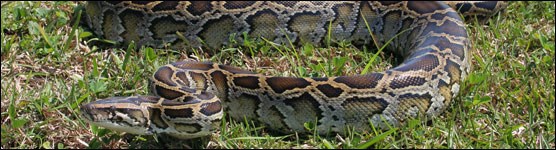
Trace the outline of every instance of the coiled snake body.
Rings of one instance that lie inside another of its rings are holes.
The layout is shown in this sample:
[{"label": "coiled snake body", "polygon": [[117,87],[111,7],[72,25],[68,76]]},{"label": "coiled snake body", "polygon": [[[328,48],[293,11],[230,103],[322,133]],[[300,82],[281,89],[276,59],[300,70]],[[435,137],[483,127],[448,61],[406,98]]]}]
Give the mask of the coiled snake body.
[{"label": "coiled snake body", "polygon": [[455,3],[431,2],[340,2],[336,1],[320,2],[227,2],[88,2],[87,7],[87,20],[95,33],[105,38],[126,44],[133,40],[140,45],[160,47],[167,43],[173,48],[198,47],[220,48],[231,38],[241,41],[243,36],[233,33],[246,33],[249,37],[263,38],[276,43],[287,43],[288,39],[296,45],[309,42],[321,46],[327,36],[332,41],[348,40],[356,44],[381,46],[392,40],[386,48],[406,58],[401,65],[386,71],[362,75],[320,78],[306,78],[266,76],[224,65],[205,62],[178,62],[162,66],[152,77],[154,96],[113,97],[83,105],[81,109],[84,119],[91,123],[111,129],[138,134],[164,133],[181,138],[192,138],[209,135],[218,126],[224,110],[232,118],[238,120],[255,120],[271,129],[286,132],[305,132],[304,123],[311,122],[315,124],[319,133],[335,132],[344,133],[347,126],[359,131],[371,130],[371,125],[383,128],[400,125],[410,118],[422,116],[432,117],[443,113],[460,89],[459,82],[463,80],[470,70],[469,55],[470,44],[463,21],[455,10],[448,5],[457,8],[465,16],[478,15],[482,17],[488,17],[506,6],[504,2],[459,2]]}]

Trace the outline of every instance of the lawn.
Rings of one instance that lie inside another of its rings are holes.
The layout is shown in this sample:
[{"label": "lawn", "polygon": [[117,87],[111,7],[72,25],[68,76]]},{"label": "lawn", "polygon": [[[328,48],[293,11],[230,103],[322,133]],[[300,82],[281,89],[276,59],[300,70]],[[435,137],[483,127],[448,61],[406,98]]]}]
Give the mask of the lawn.
[{"label": "lawn", "polygon": [[287,135],[270,134],[268,130],[249,121],[235,121],[225,120],[220,130],[209,137],[190,140],[177,140],[162,136],[139,136],[120,133],[88,125],[79,116],[79,104],[114,96],[148,95],[148,78],[158,67],[173,62],[188,59],[221,63],[268,75],[306,77],[316,77],[360,74],[367,65],[372,66],[369,71],[381,71],[392,67],[399,60],[387,53],[379,53],[377,59],[372,59],[376,51],[356,49],[348,43],[339,43],[337,47],[322,48],[309,45],[299,47],[273,46],[265,42],[252,42],[237,43],[242,46],[224,48],[212,55],[208,49],[190,53],[180,50],[126,47],[122,48],[99,48],[91,42],[103,42],[75,22],[81,2],[2,2],[1,4],[1,43],[1,148],[164,148],[326,148],[528,148],[555,148],[555,33],[554,18],[555,2],[513,2],[502,14],[492,18],[488,24],[480,24],[469,21],[467,28],[473,44],[472,57],[472,72],[462,84],[460,92],[444,115],[430,121],[410,120],[406,126],[384,131],[378,130],[367,133],[352,133],[342,136],[331,134],[325,136],[316,134],[304,135],[293,134]]}]

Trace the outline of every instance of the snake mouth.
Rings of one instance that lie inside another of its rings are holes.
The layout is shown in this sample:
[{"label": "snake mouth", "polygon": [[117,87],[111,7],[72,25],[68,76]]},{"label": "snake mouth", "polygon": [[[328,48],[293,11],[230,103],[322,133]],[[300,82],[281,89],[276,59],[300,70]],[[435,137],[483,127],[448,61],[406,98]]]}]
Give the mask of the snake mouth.
[{"label": "snake mouth", "polygon": [[150,123],[148,120],[149,113],[147,108],[141,105],[142,102],[150,102],[148,97],[115,97],[96,101],[83,105],[80,107],[82,119],[89,123],[93,125],[99,126],[118,131],[131,133],[138,134],[149,134],[148,129],[149,131]]}]

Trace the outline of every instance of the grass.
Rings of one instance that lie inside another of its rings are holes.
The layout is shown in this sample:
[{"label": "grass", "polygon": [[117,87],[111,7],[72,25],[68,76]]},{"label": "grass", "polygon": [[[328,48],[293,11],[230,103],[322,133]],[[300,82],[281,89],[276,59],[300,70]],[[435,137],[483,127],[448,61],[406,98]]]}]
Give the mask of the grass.
[{"label": "grass", "polygon": [[[85,40],[90,34],[71,21],[78,16],[75,12],[76,2],[1,2],[1,8],[1,59],[2,63],[1,98],[1,148],[150,148],[173,147],[198,148],[550,148],[555,149],[555,62],[554,57],[555,49],[554,2],[513,2],[503,15],[492,18],[487,26],[471,22],[468,27],[474,48],[472,55],[473,70],[461,87],[460,93],[444,115],[431,121],[410,120],[407,126],[385,131],[370,131],[366,133],[351,133],[345,136],[312,134],[308,135],[281,135],[271,134],[263,127],[253,125],[251,121],[224,121],[219,132],[210,137],[181,141],[177,144],[167,137],[139,136],[119,133],[96,127],[91,127],[79,118],[79,104],[113,96],[143,95],[148,94],[147,79],[159,66],[176,61],[187,59],[205,60],[244,68],[267,75],[309,77],[351,75],[360,74],[375,53],[371,51],[354,49],[347,43],[341,42],[338,47],[318,48],[310,45],[294,48],[254,42],[240,43],[241,47],[224,48],[219,54],[210,55],[203,51],[191,54],[176,50],[159,50],[150,48],[101,50],[95,46],[88,44],[96,39]],[[380,53],[369,71],[378,71],[393,67],[389,62],[397,60],[388,54]]]}]

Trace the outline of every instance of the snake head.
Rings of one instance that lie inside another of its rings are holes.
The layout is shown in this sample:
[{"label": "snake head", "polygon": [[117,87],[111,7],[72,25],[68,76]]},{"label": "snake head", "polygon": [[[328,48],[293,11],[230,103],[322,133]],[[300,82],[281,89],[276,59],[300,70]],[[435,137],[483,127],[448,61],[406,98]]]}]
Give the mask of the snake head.
[{"label": "snake head", "polygon": [[143,135],[149,135],[153,132],[149,129],[150,125],[148,108],[144,105],[156,103],[158,98],[153,96],[135,96],[133,97],[113,97],[92,102],[81,106],[81,117],[87,122],[94,125],[117,131]]},{"label": "snake head", "polygon": [[223,112],[223,108],[218,98],[212,94],[202,93],[194,96],[186,98],[188,100],[183,102],[170,100],[155,96],[113,97],[92,102],[81,106],[81,115],[83,119],[91,124],[113,130],[123,132],[142,135],[150,135],[156,133],[162,133],[183,139],[189,139],[208,135],[219,126]]}]

